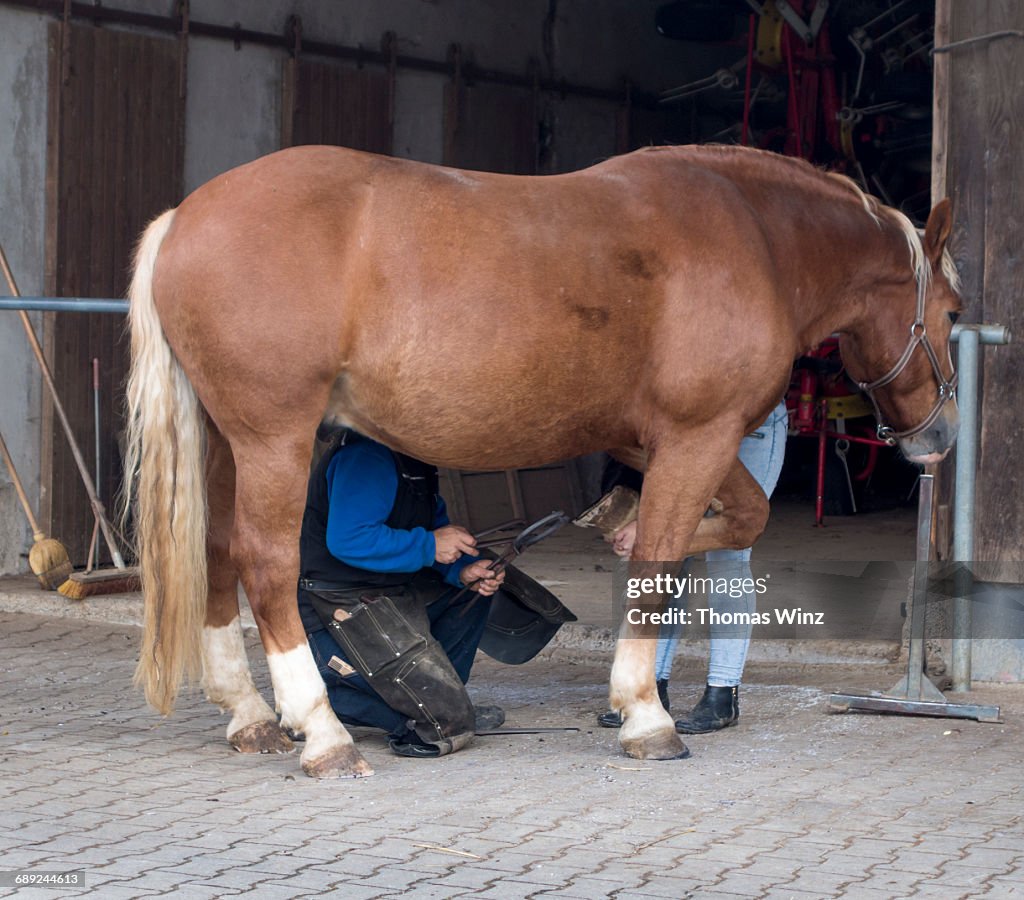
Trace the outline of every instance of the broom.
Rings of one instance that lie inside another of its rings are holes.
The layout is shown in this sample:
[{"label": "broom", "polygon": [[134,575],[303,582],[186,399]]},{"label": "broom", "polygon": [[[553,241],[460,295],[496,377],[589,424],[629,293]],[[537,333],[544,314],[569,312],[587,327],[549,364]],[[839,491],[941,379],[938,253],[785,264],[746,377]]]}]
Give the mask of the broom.
[{"label": "broom", "polygon": [[[118,593],[141,590],[141,585],[138,570],[133,568],[93,569],[94,560],[98,565],[100,552],[99,543],[100,520],[97,515],[94,525],[85,572],[73,573],[66,582],[58,588],[59,592],[70,599],[81,600],[90,595],[102,593]],[[95,357],[92,361],[95,453],[95,493],[99,495],[101,470],[101,451],[99,401],[99,360]]]},{"label": "broom", "polygon": [[33,532],[34,542],[29,554],[29,566],[37,577],[43,589],[54,590],[66,580],[73,570],[67,551],[61,543],[55,539],[46,537],[37,522],[5,442],[0,433],[0,448],[17,493]]},{"label": "broom", "polygon": [[[114,540],[113,534],[102,503],[99,499],[59,396],[53,377],[27,313],[23,310],[18,311],[31,348],[39,364],[44,379],[52,397],[53,405],[67,437],[73,457],[79,471],[101,531],[109,550],[116,569],[95,571],[87,574],[74,573],[58,588],[59,592],[71,599],[80,600],[92,595],[139,590],[141,585],[138,568],[127,568]],[[2,247],[0,247],[0,264],[13,297],[21,297]]]}]

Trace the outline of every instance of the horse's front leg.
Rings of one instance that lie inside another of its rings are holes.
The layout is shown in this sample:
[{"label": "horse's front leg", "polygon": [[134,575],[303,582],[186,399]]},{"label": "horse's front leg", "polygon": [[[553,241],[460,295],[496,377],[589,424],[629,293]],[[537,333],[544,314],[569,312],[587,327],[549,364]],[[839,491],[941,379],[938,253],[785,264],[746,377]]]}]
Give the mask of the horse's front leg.
[{"label": "horse's front leg", "polygon": [[313,435],[307,441],[271,442],[264,439],[254,446],[234,449],[237,469],[235,517],[232,553],[255,617],[267,658],[282,726],[305,734],[306,742],[301,757],[303,772],[313,777],[364,776],[374,774],[330,706],[324,683],[315,664],[298,612],[299,536]]},{"label": "horse's front leg", "polygon": [[[735,459],[742,434],[740,429],[718,423],[695,431],[665,430],[659,435],[655,452],[651,454],[642,491],[637,537],[630,565],[630,578],[677,575],[680,561],[689,553],[691,541],[705,510]],[[610,707],[621,711],[624,719],[619,742],[628,755],[640,759],[671,759],[690,755],[676,731],[672,720],[659,701],[653,672],[659,626],[648,615],[665,607],[666,592],[643,592],[641,598],[625,598],[627,614],[622,623],[611,676]]]},{"label": "horse's front leg", "polygon": [[202,638],[203,662],[203,686],[209,700],[231,715],[227,728],[227,739],[238,751],[250,753],[291,752],[295,747],[276,721],[277,717],[255,687],[247,658],[239,616],[238,593],[238,572],[230,557],[230,542],[234,519],[235,487],[235,466],[229,445],[217,429],[208,422],[207,463],[207,488],[209,515],[209,529],[207,543],[208,571],[208,602]]}]

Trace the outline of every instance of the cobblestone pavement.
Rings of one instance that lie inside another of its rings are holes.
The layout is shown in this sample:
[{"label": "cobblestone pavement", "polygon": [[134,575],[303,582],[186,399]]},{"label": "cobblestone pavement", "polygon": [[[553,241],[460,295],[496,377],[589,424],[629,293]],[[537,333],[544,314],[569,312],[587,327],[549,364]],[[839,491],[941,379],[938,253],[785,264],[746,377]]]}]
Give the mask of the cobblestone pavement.
[{"label": "cobblestone pavement", "polygon": [[[480,738],[466,751],[434,762],[394,758],[376,733],[357,732],[357,741],[379,774],[363,781],[314,782],[302,776],[296,756],[248,757],[232,752],[222,734],[227,720],[191,690],[172,718],[162,719],[146,708],[130,683],[139,632],[131,627],[3,612],[0,625],[0,871],[81,871],[85,890],[20,889],[17,895],[40,899],[88,894],[109,898],[170,894],[190,898],[238,895],[266,898],[327,895],[349,898],[703,897],[854,898],[1024,896],[1021,741],[1024,689],[1005,687],[976,692],[976,700],[1002,704],[1006,725],[825,712],[827,690],[887,687],[899,675],[894,667],[753,669],[743,690],[740,727],[690,739],[692,760],[661,763],[631,761],[618,753],[614,732],[591,727],[605,700],[607,667],[546,658],[517,669],[482,661],[473,682],[477,699],[506,706],[510,725],[579,725],[580,733]],[[699,670],[687,669],[672,683],[679,708],[696,695]],[[258,681],[267,688],[266,667],[256,653]]]}]

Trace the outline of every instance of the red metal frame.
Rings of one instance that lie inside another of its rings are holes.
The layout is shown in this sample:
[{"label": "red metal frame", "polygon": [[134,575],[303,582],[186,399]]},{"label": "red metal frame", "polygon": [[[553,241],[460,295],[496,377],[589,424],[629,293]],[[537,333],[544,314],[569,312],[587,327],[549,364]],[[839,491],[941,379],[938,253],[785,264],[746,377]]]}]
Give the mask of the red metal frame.
[{"label": "red metal frame", "polygon": [[[833,376],[824,378],[810,368],[801,368],[795,371],[787,399],[787,406],[791,411],[790,427],[792,435],[817,438],[818,444],[815,513],[815,525],[821,528],[824,524],[824,497],[827,443],[829,439],[841,440],[870,447],[868,458],[863,468],[850,476],[856,481],[866,481],[872,474],[878,459],[878,449],[890,446],[876,437],[870,424],[858,425],[860,433],[839,431],[830,427],[827,415],[828,397],[849,395],[849,391],[844,381],[841,366]],[[824,361],[831,359],[839,361],[838,340],[830,338],[806,356]]]},{"label": "red metal frame", "polygon": [[[783,153],[813,161],[821,157],[820,137],[828,146],[828,154],[841,167],[843,158],[838,113],[841,107],[835,72],[836,59],[832,52],[827,18],[822,24],[813,43],[809,46],[795,36],[789,22],[783,22],[781,38],[782,65],[788,81],[786,134]],[[741,143],[748,144],[751,97],[751,77],[755,68],[761,71],[775,71],[756,62],[755,47],[759,17],[751,15],[749,21],[746,79]],[[819,0],[790,0],[790,5],[801,18],[808,20]],[[775,134],[768,134],[762,146],[768,143]]]}]

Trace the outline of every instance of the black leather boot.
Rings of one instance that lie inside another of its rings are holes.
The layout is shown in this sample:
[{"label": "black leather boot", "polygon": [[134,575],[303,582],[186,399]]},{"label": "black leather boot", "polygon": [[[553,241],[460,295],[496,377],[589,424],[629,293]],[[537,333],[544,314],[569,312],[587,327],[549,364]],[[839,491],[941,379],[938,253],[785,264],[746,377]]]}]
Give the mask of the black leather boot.
[{"label": "black leather boot", "polygon": [[737,724],[739,714],[738,697],[738,686],[722,687],[707,685],[702,698],[689,713],[675,722],[676,731],[685,734],[700,734],[714,731]]},{"label": "black leather boot", "polygon": [[[598,722],[601,727],[614,728],[620,728],[623,722],[622,717],[620,712],[613,710],[609,710],[598,715]],[[666,711],[670,711],[670,704],[668,694],[668,679],[659,679],[656,683],[659,699]]]}]

